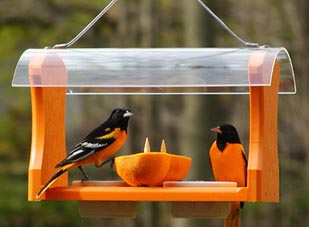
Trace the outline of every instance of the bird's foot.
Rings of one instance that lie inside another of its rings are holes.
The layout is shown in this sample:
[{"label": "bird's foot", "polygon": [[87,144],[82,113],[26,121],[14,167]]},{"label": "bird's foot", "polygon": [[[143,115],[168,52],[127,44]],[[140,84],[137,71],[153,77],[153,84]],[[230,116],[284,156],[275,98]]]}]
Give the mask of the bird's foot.
[{"label": "bird's foot", "polygon": [[82,182],[87,181],[91,180],[90,179],[84,171],[82,167],[80,166],[78,166],[78,167],[81,172],[83,176],[82,181],[81,179]]},{"label": "bird's foot", "polygon": [[110,162],[110,166],[113,170],[114,169],[115,161],[115,157],[110,157],[112,158],[109,158],[103,161],[99,167],[104,165],[108,163],[109,162]]},{"label": "bird's foot", "polygon": [[85,176],[81,179],[82,182],[89,181],[90,181],[90,179],[87,175]]}]

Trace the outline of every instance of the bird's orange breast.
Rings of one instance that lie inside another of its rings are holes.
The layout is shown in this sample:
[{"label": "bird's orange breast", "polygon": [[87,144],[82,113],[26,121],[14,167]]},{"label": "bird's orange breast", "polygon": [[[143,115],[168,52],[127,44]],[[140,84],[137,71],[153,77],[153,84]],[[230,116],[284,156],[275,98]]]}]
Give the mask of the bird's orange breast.
[{"label": "bird's orange breast", "polygon": [[229,181],[236,182],[238,187],[244,187],[246,183],[246,161],[243,156],[243,148],[241,144],[230,144],[228,143],[223,151],[220,151],[217,146],[215,141],[211,146],[209,154],[211,165],[213,172],[216,181]]},{"label": "bird's orange breast", "polygon": [[118,151],[123,145],[125,142],[127,135],[126,131],[125,130],[121,130],[117,128],[117,129],[114,130],[114,137],[116,138],[114,142],[107,147],[101,151],[98,152],[97,161],[101,162],[104,159],[112,155]]},{"label": "bird's orange breast", "polygon": [[112,136],[115,138],[115,141],[104,148],[102,150],[98,151],[92,155],[85,159],[75,163],[76,164],[72,167],[77,166],[84,165],[86,164],[93,163],[97,166],[100,166],[103,160],[117,152],[123,145],[125,143],[127,135],[127,132],[124,130],[119,129],[121,128],[116,128],[113,132]]}]

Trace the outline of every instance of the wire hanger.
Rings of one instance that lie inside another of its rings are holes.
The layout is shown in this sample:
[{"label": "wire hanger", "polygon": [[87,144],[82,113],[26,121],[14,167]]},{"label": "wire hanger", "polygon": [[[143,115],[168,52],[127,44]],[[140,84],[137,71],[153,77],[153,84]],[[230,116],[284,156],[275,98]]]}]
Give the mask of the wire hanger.
[{"label": "wire hanger", "polygon": [[[70,41],[66,43],[53,45],[55,46],[51,47],[55,49],[67,48],[71,46],[81,38],[98,20],[119,0],[111,0],[111,1],[94,19],[78,34]],[[257,43],[246,42],[233,32],[216,14],[207,7],[205,3],[201,0],[197,0],[197,1],[207,12],[214,19],[230,34],[242,44],[247,47],[251,48],[255,48],[259,47],[259,44]]]},{"label": "wire hanger", "polygon": [[96,22],[117,2],[117,0],[112,0],[95,18],[77,35],[70,41],[66,43],[62,44],[57,44],[53,46],[54,49],[67,48],[71,46],[81,38]]}]

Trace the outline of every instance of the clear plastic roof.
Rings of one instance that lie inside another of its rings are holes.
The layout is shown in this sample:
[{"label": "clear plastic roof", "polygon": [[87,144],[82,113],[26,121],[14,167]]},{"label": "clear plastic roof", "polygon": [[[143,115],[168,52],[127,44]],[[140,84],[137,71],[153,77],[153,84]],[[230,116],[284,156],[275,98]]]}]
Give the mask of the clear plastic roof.
[{"label": "clear plastic roof", "polygon": [[[280,93],[296,93],[296,88],[293,67],[288,52],[283,48],[109,48],[97,49],[28,49],[21,56],[16,67],[12,85],[18,87],[67,87],[69,94],[189,94],[248,93],[250,86],[270,86],[273,68],[276,60],[280,63]],[[248,77],[249,65],[255,65],[258,69],[258,74],[253,78]]]}]

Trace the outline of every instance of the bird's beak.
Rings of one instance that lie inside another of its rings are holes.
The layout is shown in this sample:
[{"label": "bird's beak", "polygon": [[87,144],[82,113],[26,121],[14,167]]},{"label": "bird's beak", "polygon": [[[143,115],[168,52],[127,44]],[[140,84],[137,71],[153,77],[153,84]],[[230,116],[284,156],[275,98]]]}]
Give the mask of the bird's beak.
[{"label": "bird's beak", "polygon": [[124,118],[129,117],[133,115],[133,113],[128,110],[123,114],[123,116]]},{"label": "bird's beak", "polygon": [[214,127],[216,128],[212,128],[211,131],[219,134],[222,134],[222,130],[218,127]]}]

